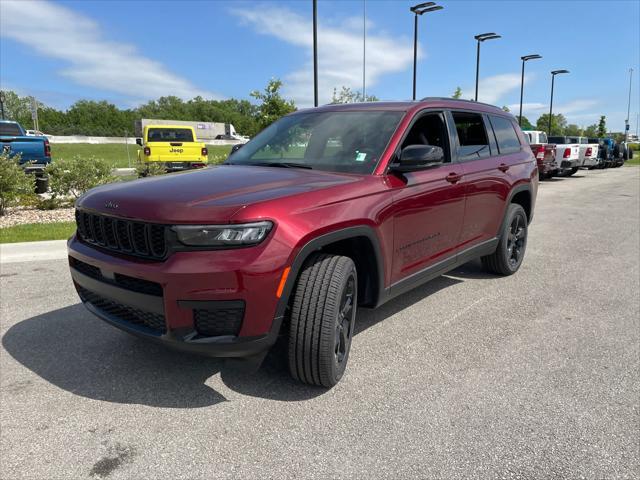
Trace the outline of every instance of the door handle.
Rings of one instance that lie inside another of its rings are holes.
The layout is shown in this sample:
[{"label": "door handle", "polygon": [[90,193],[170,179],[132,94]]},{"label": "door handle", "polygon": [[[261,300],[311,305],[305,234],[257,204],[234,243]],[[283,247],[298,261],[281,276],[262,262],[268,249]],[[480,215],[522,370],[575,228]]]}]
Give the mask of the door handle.
[{"label": "door handle", "polygon": [[454,184],[461,180],[462,176],[462,175],[457,174],[452,172],[453,173],[449,173],[444,179],[450,183]]},{"label": "door handle", "polygon": [[501,163],[498,167],[499,170],[503,172],[506,172],[510,167],[510,166],[504,163]]}]

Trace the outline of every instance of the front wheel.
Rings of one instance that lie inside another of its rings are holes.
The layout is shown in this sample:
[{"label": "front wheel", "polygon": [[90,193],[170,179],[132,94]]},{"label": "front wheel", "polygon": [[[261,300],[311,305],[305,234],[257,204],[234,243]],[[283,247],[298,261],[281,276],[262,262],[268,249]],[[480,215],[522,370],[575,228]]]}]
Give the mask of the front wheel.
[{"label": "front wheel", "polygon": [[349,355],[356,317],[358,281],[354,262],[348,257],[326,254],[313,254],[306,262],[297,281],[293,297],[289,335],[288,356],[291,375],[296,379],[305,383],[326,387],[331,387],[338,383],[344,374]]},{"label": "front wheel", "polygon": [[506,276],[516,273],[520,266],[523,260],[526,248],[528,230],[526,213],[521,205],[513,203],[509,205],[497,248],[493,254],[481,258],[484,269],[495,274]]}]

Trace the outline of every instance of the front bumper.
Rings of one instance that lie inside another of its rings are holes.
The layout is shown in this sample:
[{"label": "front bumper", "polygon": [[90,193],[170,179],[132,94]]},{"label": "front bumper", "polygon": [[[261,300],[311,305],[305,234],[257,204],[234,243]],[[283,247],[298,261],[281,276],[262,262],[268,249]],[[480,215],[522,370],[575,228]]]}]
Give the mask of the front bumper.
[{"label": "front bumper", "polygon": [[[277,315],[279,300],[275,294],[282,270],[273,270],[273,263],[266,260],[265,248],[237,249],[232,256],[226,251],[175,252],[164,262],[146,261],[109,253],[85,244],[74,236],[68,242],[71,275],[75,286],[85,306],[99,318],[129,333],[184,351],[215,357],[247,357],[264,352],[274,344],[279,333],[282,317]],[[267,262],[267,271],[261,271]]]}]

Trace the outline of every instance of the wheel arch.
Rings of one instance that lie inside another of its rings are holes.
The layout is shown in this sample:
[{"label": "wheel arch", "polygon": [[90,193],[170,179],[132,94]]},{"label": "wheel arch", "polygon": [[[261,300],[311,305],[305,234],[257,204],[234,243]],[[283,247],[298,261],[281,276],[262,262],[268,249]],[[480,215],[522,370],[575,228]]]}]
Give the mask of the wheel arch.
[{"label": "wheel arch", "polygon": [[291,264],[288,276],[276,309],[276,318],[283,318],[293,290],[301,269],[309,256],[316,252],[322,252],[349,256],[355,262],[359,280],[358,294],[365,306],[375,306],[383,294],[384,290],[384,266],[378,238],[373,228],[369,226],[357,226],[342,228],[317,236],[302,246]]}]

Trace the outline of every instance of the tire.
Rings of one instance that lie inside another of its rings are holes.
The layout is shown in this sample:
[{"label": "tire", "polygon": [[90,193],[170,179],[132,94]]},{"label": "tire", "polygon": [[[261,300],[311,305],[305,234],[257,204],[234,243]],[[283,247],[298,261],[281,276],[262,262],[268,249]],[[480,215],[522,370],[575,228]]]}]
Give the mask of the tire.
[{"label": "tire", "polygon": [[565,175],[568,177],[573,175],[577,172],[579,168],[577,167],[572,167]]},{"label": "tire", "polygon": [[[498,246],[493,254],[481,258],[484,269],[491,273],[504,276],[508,276],[517,272],[524,258],[526,247],[528,230],[526,213],[521,205],[512,203],[508,207]],[[516,252],[513,248],[517,248]],[[515,232],[515,239],[513,236]]]},{"label": "tire", "polygon": [[629,147],[628,154],[628,159],[633,159],[634,154],[634,150],[630,148]]},{"label": "tire", "polygon": [[291,318],[289,332],[288,355],[290,373],[295,379],[308,384],[330,388],[338,383],[345,371],[354,330],[357,306],[357,273],[354,262],[348,257],[326,254],[313,254],[306,262],[298,278],[292,299]]}]

